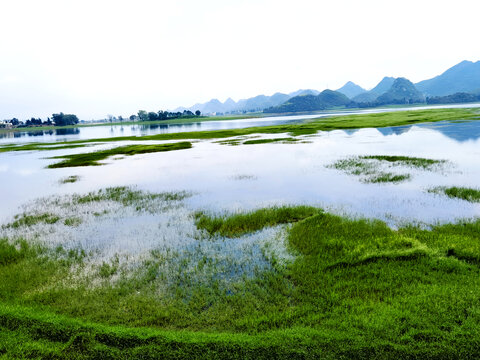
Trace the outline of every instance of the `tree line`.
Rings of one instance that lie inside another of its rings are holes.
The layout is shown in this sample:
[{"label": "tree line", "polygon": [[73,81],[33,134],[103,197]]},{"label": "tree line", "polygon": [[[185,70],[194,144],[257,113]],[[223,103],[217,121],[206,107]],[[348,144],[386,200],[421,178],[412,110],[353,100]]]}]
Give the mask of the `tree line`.
[{"label": "tree line", "polygon": [[[21,122],[19,119],[15,118],[8,120],[4,120],[4,124],[9,124],[13,127],[22,127],[55,126],[64,126],[75,125],[79,123],[79,120],[77,116],[73,114],[65,114],[62,112],[54,114],[45,121],[40,118],[32,118]],[[148,112],[144,110],[139,110],[137,114],[129,117],[129,121],[151,121],[166,120],[182,118],[192,118],[201,116],[201,112],[198,110],[194,112],[185,109],[183,112],[170,112],[168,111]],[[108,119],[109,122],[125,121],[122,116],[115,117],[109,114]]]},{"label": "tree line", "polygon": [[182,112],[175,112],[163,111],[161,110],[157,112],[148,112],[144,110],[139,110],[137,115],[131,115],[130,118],[131,121],[139,120],[140,121],[150,121],[167,120],[181,118],[190,118],[197,117],[201,116],[201,112],[198,110],[194,113],[189,110],[185,110]]}]

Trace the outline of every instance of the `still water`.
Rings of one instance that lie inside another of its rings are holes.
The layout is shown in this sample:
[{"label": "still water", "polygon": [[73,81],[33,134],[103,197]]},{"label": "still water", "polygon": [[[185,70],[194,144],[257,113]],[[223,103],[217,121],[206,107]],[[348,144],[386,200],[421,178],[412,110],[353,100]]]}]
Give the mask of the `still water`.
[{"label": "still water", "polygon": [[[370,109],[351,111],[324,112],[307,115],[279,116],[259,118],[254,118],[231,120],[195,122],[180,124],[125,125],[92,126],[68,129],[61,129],[45,131],[41,130],[36,131],[32,130],[23,132],[15,132],[0,134],[0,144],[11,143],[40,142],[50,142],[61,141],[82,140],[100,138],[128,136],[141,136],[168,133],[235,129],[260,126],[267,126],[296,123],[311,119],[336,115],[374,113],[408,110],[413,108],[388,108],[386,109]],[[463,105],[435,106],[415,107],[415,109],[446,108],[465,108],[480,107],[480,104],[467,104]]]},{"label": "still water", "polygon": [[[309,204],[322,207],[335,213],[383,219],[393,226],[412,221],[423,223],[450,222],[456,219],[478,217],[480,213],[480,204],[457,200],[426,192],[430,188],[438,186],[457,186],[480,187],[480,121],[452,122],[374,129],[320,132],[312,136],[306,136],[303,143],[281,144],[277,143],[234,146],[221,145],[212,140],[194,142],[192,149],[161,153],[138,155],[117,160],[108,160],[105,166],[56,169],[45,169],[54,160],[45,158],[63,154],[91,151],[100,147],[42,152],[13,152],[0,154],[0,185],[2,192],[0,207],[0,222],[8,221],[21,210],[20,205],[39,197],[60,194],[82,193],[105,187],[131,185],[155,192],[187,190],[196,194],[187,200],[188,208],[218,211],[235,211],[282,204]],[[356,155],[403,155],[448,160],[448,164],[438,172],[404,168],[401,172],[411,173],[411,180],[397,184],[363,184],[358,178],[327,166],[337,160]],[[77,183],[59,185],[59,180],[71,175],[81,176]],[[101,146],[119,146],[115,143]],[[285,137],[281,134],[274,137]]]}]

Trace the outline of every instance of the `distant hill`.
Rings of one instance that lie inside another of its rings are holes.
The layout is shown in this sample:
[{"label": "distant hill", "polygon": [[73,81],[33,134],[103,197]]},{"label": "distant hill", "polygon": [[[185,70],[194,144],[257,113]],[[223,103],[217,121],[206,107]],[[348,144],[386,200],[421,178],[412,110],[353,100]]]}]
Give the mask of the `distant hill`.
[{"label": "distant hill", "polygon": [[301,89],[294,92],[289,93],[288,95],[291,97],[293,97],[303,95],[316,95],[320,94],[320,91],[315,90],[311,89]]},{"label": "distant hill", "polygon": [[467,61],[463,61],[458,64],[450,68],[440,75],[428,80],[422,81],[416,84],[416,88],[428,96],[443,96],[461,92],[465,92],[469,93],[480,89],[480,61],[475,62]]},{"label": "distant hill", "polygon": [[323,110],[335,107],[346,106],[350,105],[352,102],[347,96],[339,92],[330,90],[325,90],[317,95],[302,95],[293,97],[286,102],[278,106],[272,107],[264,110],[265,113],[275,113],[298,112],[314,111]]},{"label": "distant hill", "polygon": [[351,99],[356,96],[361,94],[367,92],[367,91],[358,85],[350,81],[347,82],[347,83],[340,88],[336,90],[336,91],[341,93],[345,95],[349,98]]},{"label": "distant hill", "polygon": [[384,77],[374,88],[364,93],[358,95],[352,98],[352,100],[358,103],[374,103],[378,96],[382,95],[390,89],[396,79],[392,77]]},{"label": "distant hill", "polygon": [[376,105],[395,104],[405,104],[424,103],[425,99],[424,95],[419,91],[417,90],[415,86],[412,82],[405,78],[398,78],[394,80],[392,85],[388,91],[381,95],[376,99]]},{"label": "distant hill", "polygon": [[204,114],[232,113],[253,112],[263,111],[264,109],[277,106],[296,96],[307,95],[318,95],[320,92],[316,90],[308,89],[301,89],[288,94],[276,93],[271,96],[261,95],[246,99],[242,99],[236,102],[229,97],[223,104],[217,99],[212,99],[205,103],[198,103],[188,108],[183,107],[179,107],[174,110],[175,112],[179,111],[182,112],[186,110],[194,111],[199,110]]},{"label": "distant hill", "polygon": [[388,91],[396,80],[394,77],[384,77],[374,88],[369,91],[375,93],[381,95]]},{"label": "distant hill", "polygon": [[336,91],[328,90],[321,92],[310,89],[301,89],[288,94],[276,93],[270,96],[262,95],[240,100],[236,102],[230,98],[223,103],[217,99],[213,99],[205,103],[197,104],[188,108],[180,107],[174,110],[182,112],[186,110],[194,111],[199,110],[205,115],[214,114],[239,114],[247,112],[256,112],[260,111],[273,112],[317,111],[340,106],[357,107],[371,107],[389,104],[422,103],[428,98],[429,103],[443,103],[480,101],[474,100],[476,95],[480,95],[480,62],[463,61],[434,78],[422,81],[414,85],[409,80],[402,78],[385,77],[372,89],[367,91],[358,85],[350,81]]},{"label": "distant hill", "polygon": [[461,92],[445,96],[429,97],[427,99],[427,104],[444,104],[465,103],[476,102],[480,101],[480,94],[476,93],[468,93]]}]

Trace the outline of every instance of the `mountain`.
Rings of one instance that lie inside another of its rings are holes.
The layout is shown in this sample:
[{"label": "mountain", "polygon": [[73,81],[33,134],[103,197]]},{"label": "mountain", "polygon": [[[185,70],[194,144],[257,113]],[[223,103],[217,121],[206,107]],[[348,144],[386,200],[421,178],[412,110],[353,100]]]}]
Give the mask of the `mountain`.
[{"label": "mountain", "polygon": [[390,77],[384,77],[374,88],[369,91],[360,94],[352,98],[352,100],[358,103],[374,103],[378,96],[383,94],[389,90],[393,84],[396,78]]},{"label": "mountain", "polygon": [[475,62],[467,61],[463,61],[458,64],[450,68],[440,75],[428,80],[422,81],[416,84],[416,87],[427,96],[445,96],[460,92],[474,92],[480,88],[480,61]]},{"label": "mountain", "polygon": [[347,82],[347,83],[340,88],[335,91],[342,93],[351,99],[356,96],[366,92],[367,91],[358,85],[350,81]]},{"label": "mountain", "polygon": [[396,79],[392,77],[384,77],[374,88],[369,91],[377,94],[380,95],[381,95],[388,91],[391,87],[395,81]]},{"label": "mountain", "polygon": [[307,95],[317,95],[321,93],[317,90],[307,89],[301,89],[294,92],[287,94],[277,92],[271,96],[261,95],[246,99],[242,99],[236,102],[229,97],[223,104],[217,99],[212,99],[205,103],[198,103],[188,108],[183,107],[179,107],[174,110],[175,112],[179,111],[182,112],[186,110],[194,111],[199,110],[204,114],[225,113],[235,113],[250,112],[263,111],[264,109],[277,106],[296,96]]},{"label": "mountain", "polygon": [[403,104],[424,103],[425,99],[424,95],[416,89],[415,85],[406,78],[396,78],[393,83],[389,90],[382,95],[379,96],[376,100],[376,105],[395,104]]},{"label": "mountain", "polygon": [[264,110],[265,113],[274,113],[297,112],[315,111],[328,109],[330,108],[351,105],[351,100],[346,96],[340,92],[329,90],[325,90],[317,95],[302,95],[293,97],[281,105],[269,108]]},{"label": "mountain", "polygon": [[289,93],[288,95],[291,97],[299,96],[304,95],[316,95],[320,94],[320,92],[316,90],[310,89],[301,89],[294,92]]},{"label": "mountain", "polygon": [[271,96],[259,95],[255,97],[238,101],[238,102],[233,110],[238,111],[263,111],[263,109],[281,104],[286,101],[291,97],[285,94],[280,93],[276,93]]}]

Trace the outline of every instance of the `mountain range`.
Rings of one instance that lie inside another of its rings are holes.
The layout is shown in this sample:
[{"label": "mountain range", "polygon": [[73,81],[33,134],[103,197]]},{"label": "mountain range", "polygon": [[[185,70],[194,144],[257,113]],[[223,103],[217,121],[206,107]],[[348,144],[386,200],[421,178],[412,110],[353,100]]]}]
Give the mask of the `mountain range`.
[{"label": "mountain range", "polygon": [[193,111],[199,110],[204,114],[237,114],[249,112],[286,112],[323,110],[334,107],[362,107],[395,104],[421,103],[428,102],[433,103],[452,102],[456,100],[461,102],[478,101],[480,93],[480,62],[463,61],[434,78],[422,81],[414,84],[405,78],[384,77],[376,86],[368,91],[360,86],[350,81],[335,91],[327,89],[321,92],[311,89],[305,90],[301,89],[288,94],[276,93],[270,96],[260,95],[236,102],[230,98],[223,103],[217,99],[213,99],[205,103],[196,104],[188,108],[181,107],[174,110],[176,111],[188,110]]}]

